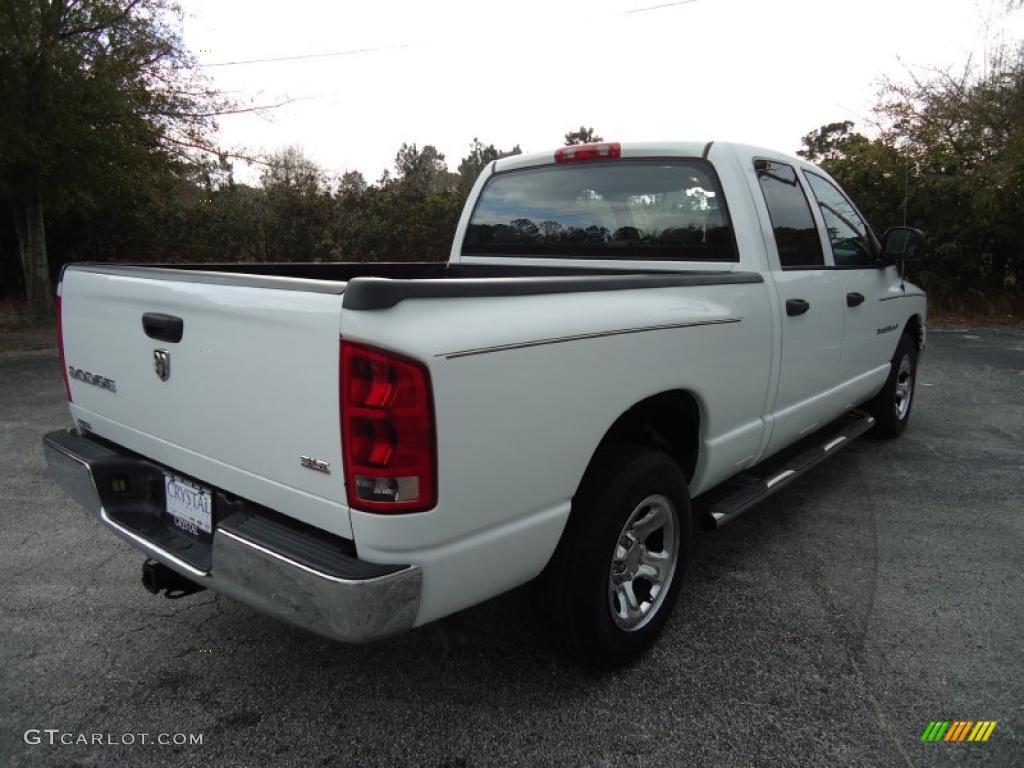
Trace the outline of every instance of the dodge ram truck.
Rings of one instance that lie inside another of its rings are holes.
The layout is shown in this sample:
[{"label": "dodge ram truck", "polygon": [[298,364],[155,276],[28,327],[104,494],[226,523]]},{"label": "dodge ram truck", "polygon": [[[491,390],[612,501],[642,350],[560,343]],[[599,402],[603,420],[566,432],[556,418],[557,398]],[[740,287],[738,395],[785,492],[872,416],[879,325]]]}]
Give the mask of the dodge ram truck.
[{"label": "dodge ram truck", "polygon": [[922,252],[922,232],[896,226],[879,241],[853,203],[828,173],[795,157],[735,143],[585,144],[496,160],[478,178],[455,231],[449,262],[162,265],[69,264],[57,288],[59,353],[72,425],[44,436],[44,453],[55,481],[111,530],[144,554],[143,584],[170,597],[209,587],[265,613],[341,641],[365,641],[435,621],[528,582],[554,642],[581,662],[604,667],[625,663],[649,647],[668,620],[678,593],[695,524],[721,527],[868,431],[889,439],[902,433],[911,414],[918,358],[925,341],[926,295],[903,277],[903,264]]}]

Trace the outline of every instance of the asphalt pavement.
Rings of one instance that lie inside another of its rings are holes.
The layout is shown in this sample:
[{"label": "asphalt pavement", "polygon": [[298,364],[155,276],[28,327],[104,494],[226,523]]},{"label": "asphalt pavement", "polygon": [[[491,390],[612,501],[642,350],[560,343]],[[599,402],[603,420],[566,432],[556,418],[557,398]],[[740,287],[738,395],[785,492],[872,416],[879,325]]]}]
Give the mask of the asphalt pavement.
[{"label": "asphalt pavement", "polygon": [[[0,766],[480,766],[1022,766],[1024,756],[1024,331],[962,329],[931,329],[910,428],[893,443],[864,439],[719,532],[699,534],[677,610],[655,650],[630,668],[607,674],[581,672],[550,653],[532,619],[528,590],[521,589],[460,614],[455,626],[422,628],[373,645],[345,646],[305,633],[207,591],[175,602],[148,594],[139,583],[142,555],[116,538],[59,491],[46,475],[39,437],[67,422],[56,358],[52,349],[0,355]],[[919,738],[932,720],[998,721],[986,743],[922,743]],[[172,744],[199,735],[202,744]]]}]

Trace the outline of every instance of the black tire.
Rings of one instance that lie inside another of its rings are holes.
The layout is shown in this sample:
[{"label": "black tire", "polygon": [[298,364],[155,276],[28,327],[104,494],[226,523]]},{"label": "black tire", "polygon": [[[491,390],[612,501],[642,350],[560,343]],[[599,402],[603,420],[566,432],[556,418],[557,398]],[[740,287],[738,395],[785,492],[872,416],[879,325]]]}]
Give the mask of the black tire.
[{"label": "black tire", "polygon": [[[604,452],[594,460],[574,500],[570,518],[550,563],[532,589],[552,641],[562,651],[586,665],[602,668],[620,667],[648,649],[658,637],[674,606],[688,557],[692,520],[686,480],[678,465],[664,453],[642,446],[620,446]],[[669,549],[675,541],[674,566],[660,565],[666,575],[659,589],[654,576],[635,575],[652,558],[673,562]],[[649,534],[640,533],[645,519],[649,526],[662,519],[666,524]],[[629,593],[638,609],[630,612],[618,596]],[[632,569],[628,587],[612,579],[627,579],[626,571]],[[631,621],[640,622],[628,630],[619,623]],[[623,529],[630,520],[638,523],[637,529]],[[614,606],[629,617],[613,617]],[[612,557],[625,552],[616,565]],[[649,605],[646,615],[640,612],[645,602]],[[618,545],[629,540],[629,550]],[[667,521],[674,519],[674,530]]]},{"label": "black tire", "polygon": [[[893,357],[890,374],[878,395],[865,405],[865,410],[875,418],[876,422],[870,434],[883,439],[897,438],[905,429],[909,421],[915,392],[918,355],[919,351],[916,342],[910,334],[905,332],[901,337]],[[905,398],[905,408],[900,405]]]}]

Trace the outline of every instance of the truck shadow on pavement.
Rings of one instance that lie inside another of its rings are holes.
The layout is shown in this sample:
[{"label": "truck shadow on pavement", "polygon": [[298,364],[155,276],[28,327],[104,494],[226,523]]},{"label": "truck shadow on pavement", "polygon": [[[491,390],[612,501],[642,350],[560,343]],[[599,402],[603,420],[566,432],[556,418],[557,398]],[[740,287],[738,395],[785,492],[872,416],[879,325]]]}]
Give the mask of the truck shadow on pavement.
[{"label": "truck shadow on pavement", "polygon": [[[592,707],[604,697],[685,702],[691,713],[724,714],[740,703],[805,708],[809,690],[815,707],[842,717],[839,691],[858,670],[875,594],[877,555],[873,518],[866,503],[857,514],[828,513],[846,486],[864,485],[856,446],[840,468],[814,473],[717,533],[696,532],[686,579],[672,621],[653,650],[628,668],[609,672],[587,671],[553,652],[533,614],[529,586],[520,588],[440,622],[368,645],[343,645],[297,629],[208,592],[191,599],[210,603],[167,632],[167,639],[202,636],[213,652],[167,670],[175,685],[196,685],[194,664],[221,667],[208,673],[231,678],[234,686],[250,686],[285,701],[301,700],[310,708],[370,707],[389,722],[395,717],[387,702],[401,702],[403,711],[414,701],[435,712],[449,708],[494,711],[508,708],[570,712],[576,707]],[[830,525],[846,543],[847,554],[822,551],[821,527]],[[181,662],[190,656],[191,649],[181,649]]]}]

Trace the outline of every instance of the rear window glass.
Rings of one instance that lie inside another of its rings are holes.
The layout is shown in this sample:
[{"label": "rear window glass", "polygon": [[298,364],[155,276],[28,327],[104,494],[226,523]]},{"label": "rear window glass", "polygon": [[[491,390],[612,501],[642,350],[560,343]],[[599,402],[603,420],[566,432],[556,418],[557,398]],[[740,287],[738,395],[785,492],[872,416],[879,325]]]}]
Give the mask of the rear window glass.
[{"label": "rear window glass", "polygon": [[488,181],[473,212],[462,248],[462,254],[623,259],[655,259],[736,261],[736,254],[733,236],[720,187],[707,161],[696,159],[665,160],[618,160],[549,166],[499,173]]}]

